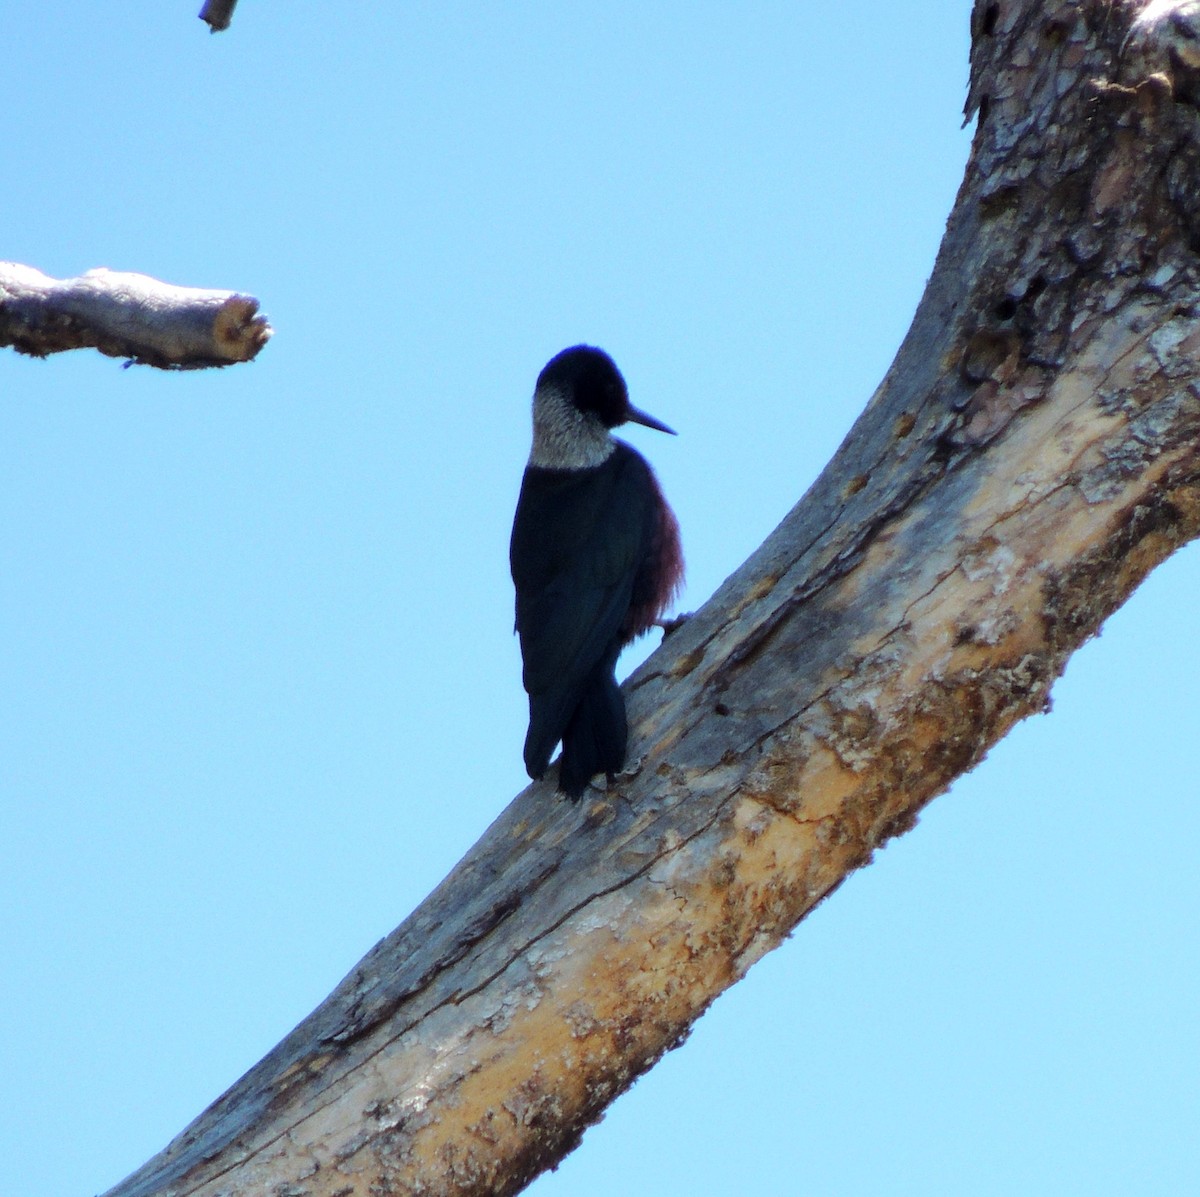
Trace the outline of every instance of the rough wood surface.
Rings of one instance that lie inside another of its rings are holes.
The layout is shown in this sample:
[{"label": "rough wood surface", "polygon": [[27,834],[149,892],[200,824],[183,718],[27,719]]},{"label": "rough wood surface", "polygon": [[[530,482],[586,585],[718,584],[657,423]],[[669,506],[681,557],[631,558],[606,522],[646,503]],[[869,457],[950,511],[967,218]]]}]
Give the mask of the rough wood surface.
[{"label": "rough wood surface", "polygon": [[31,267],[0,261],[0,346],[38,357],[71,349],[94,348],[106,355],[161,368],[198,368],[228,365],[253,359],[273,333],[254,298],[231,292],[174,286],[140,274],[94,269],[74,279],[56,280]]},{"label": "rough wood surface", "polygon": [[212,33],[220,32],[228,28],[231,22],[237,0],[205,0],[198,17],[208,24]]},{"label": "rough wood surface", "polygon": [[1200,530],[1200,269],[1200,123],[1188,64],[1196,5],[1004,0],[975,5],[969,113],[979,116],[970,162],[931,281],[895,363],[832,463],[767,542],[627,683],[637,765],[608,792],[566,804],[547,782],[524,791],[413,916],[371,952],[318,1010],[168,1147],[109,1197],[512,1193],[572,1148],[609,1101],[686,1034],[694,1020],[822,899],[1023,716],[1040,709],[1068,657],[1157,563]]}]

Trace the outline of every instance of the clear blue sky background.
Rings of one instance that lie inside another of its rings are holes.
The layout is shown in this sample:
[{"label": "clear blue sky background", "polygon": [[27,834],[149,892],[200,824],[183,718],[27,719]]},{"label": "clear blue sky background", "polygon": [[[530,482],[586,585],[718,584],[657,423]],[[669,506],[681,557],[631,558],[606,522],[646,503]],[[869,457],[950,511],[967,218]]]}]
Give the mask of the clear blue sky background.
[{"label": "clear blue sky background", "polygon": [[[100,264],[260,296],[278,334],[253,366],[173,376],[78,353],[40,362],[0,355],[0,1194],[83,1197],[106,1189],[154,1153],[314,1007],[370,946],[409,913],[521,787],[524,710],[505,556],[537,370],[560,347],[589,339],[614,353],[638,402],[682,435],[630,434],[654,461],[683,526],[693,609],[747,556],[818,474],[887,368],[924,286],[963,167],[968,0],[864,0],[854,5],[763,3],[241,4],[230,33],[208,37],[191,0],[75,3],[6,5],[0,255],[66,276]],[[543,1196],[765,1194],[1167,1195],[1200,1193],[1200,975],[1196,701],[1199,558],[1193,548],[1163,567],[1069,667],[1050,715],[1024,724],[761,964],[531,1192]]]}]

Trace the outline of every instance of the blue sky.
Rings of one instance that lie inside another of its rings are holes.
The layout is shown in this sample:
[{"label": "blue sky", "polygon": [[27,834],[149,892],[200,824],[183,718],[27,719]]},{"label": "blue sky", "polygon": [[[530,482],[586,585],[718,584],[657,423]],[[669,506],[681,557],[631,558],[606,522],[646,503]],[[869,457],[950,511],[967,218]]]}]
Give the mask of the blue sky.
[{"label": "blue sky", "polygon": [[[229,33],[208,37],[191,2],[8,6],[1,91],[7,119],[0,255],[63,276],[101,265],[258,295],[278,333],[254,365],[171,376],[80,353],[40,362],[0,355],[0,1194],[79,1197],[103,1191],[153,1154],[320,1001],[370,946],[409,913],[521,787],[524,714],[505,554],[537,371],[556,350],[584,339],[607,347],[627,374],[633,400],[680,431],[678,439],[634,430],[680,517],[690,572],[682,607],[698,607],[783,516],[823,466],[887,369],[926,280],[966,159],[967,0],[645,5],[242,3]],[[1200,560],[1190,548],[1163,567],[1075,660],[1054,691],[1054,713],[1025,723],[712,1008],[687,1042],[625,1096],[536,1194],[1005,1194],[1193,1194],[1200,1190],[1200,959],[1195,707]]]}]

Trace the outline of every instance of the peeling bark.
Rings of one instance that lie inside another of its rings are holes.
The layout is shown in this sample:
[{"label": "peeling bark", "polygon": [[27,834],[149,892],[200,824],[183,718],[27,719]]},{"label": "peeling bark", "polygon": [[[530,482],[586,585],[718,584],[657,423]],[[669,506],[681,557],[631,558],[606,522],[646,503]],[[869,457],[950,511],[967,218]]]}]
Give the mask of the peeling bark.
[{"label": "peeling bark", "polygon": [[189,369],[222,366],[254,359],[274,331],[260,314],[257,299],[232,292],[179,287],[140,274],[94,269],[74,279],[56,280],[29,266],[0,261],[0,345],[38,358],[70,349],[93,348],[106,355],[161,368]]},{"label": "peeling bark", "polygon": [[527,788],[419,909],[360,963],[323,1005],[169,1146],[108,1197],[512,1193],[568,1152],[611,1100],[686,1035],[696,1017],[821,901],[1021,718],[1042,709],[1069,656],[1164,558],[1200,530],[1200,113],[1193,102],[1192,53],[1200,4],[1093,0],[978,0],[974,14],[969,114],[979,114],[971,158],[931,280],[894,365],[821,478],[759,550],[627,683],[635,765],[606,792],[563,803],[549,781]]}]

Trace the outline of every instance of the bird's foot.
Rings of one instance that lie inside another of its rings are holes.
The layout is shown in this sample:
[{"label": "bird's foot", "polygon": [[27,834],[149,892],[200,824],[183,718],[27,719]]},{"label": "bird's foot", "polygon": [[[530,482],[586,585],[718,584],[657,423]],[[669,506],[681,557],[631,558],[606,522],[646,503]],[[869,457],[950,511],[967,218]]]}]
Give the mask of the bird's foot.
[{"label": "bird's foot", "polygon": [[609,784],[631,780],[639,774],[646,759],[644,755],[628,763],[618,772],[614,774],[610,773],[606,776]]},{"label": "bird's foot", "polygon": [[676,631],[692,618],[692,613],[683,613],[669,620],[655,620],[653,625],[662,628],[664,639]]}]

